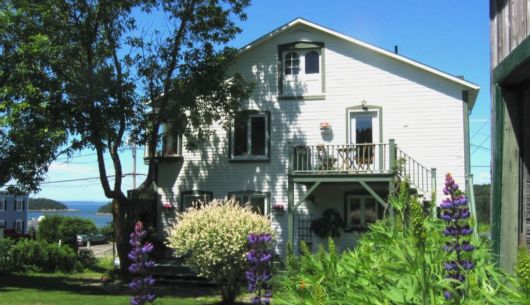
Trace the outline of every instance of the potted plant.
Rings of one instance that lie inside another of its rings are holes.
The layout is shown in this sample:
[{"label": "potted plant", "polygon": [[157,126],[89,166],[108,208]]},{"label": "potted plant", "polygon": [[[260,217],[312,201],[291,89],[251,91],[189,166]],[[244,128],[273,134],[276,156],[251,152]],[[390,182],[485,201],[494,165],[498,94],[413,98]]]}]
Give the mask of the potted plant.
[{"label": "potted plant", "polygon": [[325,121],[324,121],[320,123],[320,129],[322,133],[330,133],[331,131],[331,126],[329,122]]}]

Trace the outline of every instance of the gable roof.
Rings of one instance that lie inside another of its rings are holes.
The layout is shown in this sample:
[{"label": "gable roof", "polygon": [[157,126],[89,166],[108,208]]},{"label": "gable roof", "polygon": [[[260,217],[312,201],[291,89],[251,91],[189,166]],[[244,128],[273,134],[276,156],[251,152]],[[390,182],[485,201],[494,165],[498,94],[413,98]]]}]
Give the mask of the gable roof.
[{"label": "gable roof", "polygon": [[459,85],[469,90],[469,109],[471,110],[475,103],[480,87],[475,84],[450,74],[413,60],[403,56],[375,46],[340,33],[301,18],[297,18],[264,35],[241,48],[240,47],[240,52],[244,53],[271,39],[280,35],[297,26],[304,26],[330,35],[385,56],[440,77]]}]

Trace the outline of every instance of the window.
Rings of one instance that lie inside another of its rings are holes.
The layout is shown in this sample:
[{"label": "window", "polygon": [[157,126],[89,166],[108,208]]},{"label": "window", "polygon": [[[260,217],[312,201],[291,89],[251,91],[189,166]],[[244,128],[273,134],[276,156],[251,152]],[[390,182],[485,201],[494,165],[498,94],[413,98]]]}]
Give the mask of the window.
[{"label": "window", "polygon": [[6,227],[5,222],[3,219],[0,219],[0,228],[5,228]]},{"label": "window", "polygon": [[23,211],[24,209],[24,199],[22,198],[17,198],[16,201],[16,211]]},{"label": "window", "polygon": [[228,198],[234,198],[241,204],[249,204],[253,212],[263,215],[268,215],[270,210],[269,207],[269,200],[270,194],[265,192],[249,191],[243,191],[239,192],[233,192],[228,194]]},{"label": "window", "polygon": [[346,219],[348,228],[354,231],[363,231],[367,230],[369,224],[374,223],[383,216],[383,209],[372,196],[364,196],[352,195],[347,197],[346,204]]},{"label": "window", "polygon": [[284,63],[285,61],[285,74],[288,75],[295,75],[299,74],[300,70],[300,60],[299,56],[297,52],[287,52],[285,56]]},{"label": "window", "polygon": [[245,111],[237,114],[234,120],[234,124],[232,136],[231,159],[268,159],[269,153],[269,113],[262,113]]},{"label": "window", "polygon": [[5,211],[7,207],[7,199],[3,198],[5,199],[0,199],[0,211]]},{"label": "window", "polygon": [[302,97],[311,96],[320,99],[325,91],[323,75],[324,73],[324,44],[320,42],[313,42],[301,41],[278,46],[278,57],[280,61],[279,74],[279,95],[284,98],[297,97]]},{"label": "window", "polygon": [[318,74],[319,72],[319,54],[318,52],[313,50],[314,51],[310,51],[305,54],[305,73],[308,74]]},{"label": "window", "polygon": [[15,221],[15,225],[14,229],[19,232],[23,232],[24,221],[19,219]]},{"label": "window", "polygon": [[182,208],[181,210],[183,211],[187,209],[192,206],[193,206],[194,203],[198,203],[200,202],[204,204],[209,202],[211,201],[213,197],[213,193],[211,192],[199,190],[196,190],[192,191],[186,191],[182,192],[181,196]]}]

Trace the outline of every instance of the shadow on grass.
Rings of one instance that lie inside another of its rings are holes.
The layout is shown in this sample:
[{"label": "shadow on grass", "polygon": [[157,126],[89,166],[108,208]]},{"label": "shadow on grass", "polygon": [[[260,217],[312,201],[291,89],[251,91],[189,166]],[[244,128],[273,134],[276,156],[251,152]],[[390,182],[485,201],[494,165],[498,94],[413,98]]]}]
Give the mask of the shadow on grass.
[{"label": "shadow on grass", "polygon": [[[70,292],[74,294],[89,295],[118,296],[122,295],[124,296],[130,293],[126,283],[119,282],[103,285],[99,279],[95,278],[84,278],[82,274],[64,275],[28,274],[14,274],[0,274],[0,293],[15,291],[22,289],[31,289],[50,292],[55,291]],[[153,287],[154,292],[160,296],[183,298],[210,297],[215,297],[220,295],[218,289],[199,285],[182,283],[184,284],[158,284]]]}]

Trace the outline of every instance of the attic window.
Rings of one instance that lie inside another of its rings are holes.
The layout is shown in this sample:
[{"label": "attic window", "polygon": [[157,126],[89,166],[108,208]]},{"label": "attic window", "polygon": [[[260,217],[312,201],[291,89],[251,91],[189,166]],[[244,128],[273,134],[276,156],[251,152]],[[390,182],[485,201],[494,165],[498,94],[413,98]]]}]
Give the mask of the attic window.
[{"label": "attic window", "polygon": [[317,42],[305,42],[295,42],[278,46],[278,58],[280,59],[279,66],[279,93],[280,97],[321,97],[325,91],[324,84],[324,44]]}]

